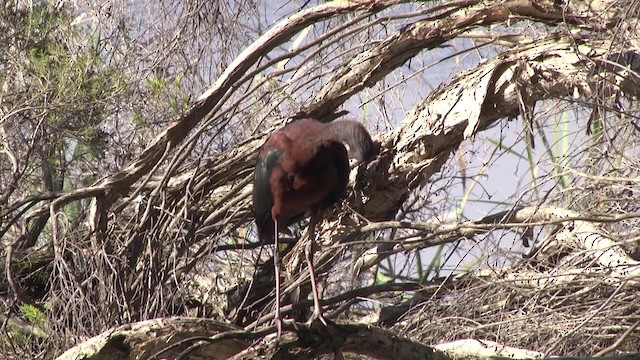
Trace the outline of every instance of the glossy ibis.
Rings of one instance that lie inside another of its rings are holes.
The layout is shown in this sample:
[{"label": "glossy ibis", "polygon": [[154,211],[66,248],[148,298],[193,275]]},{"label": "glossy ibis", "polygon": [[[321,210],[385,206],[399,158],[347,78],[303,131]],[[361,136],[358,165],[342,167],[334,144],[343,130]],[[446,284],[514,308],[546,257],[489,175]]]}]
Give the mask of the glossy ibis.
[{"label": "glossy ibis", "polygon": [[278,232],[307,216],[311,216],[309,227],[309,242],[305,249],[314,299],[314,310],[310,321],[318,318],[327,325],[322,315],[312,258],[316,224],[320,219],[322,211],[343,197],[349,181],[349,155],[361,162],[367,161],[374,153],[371,137],[363,125],[354,121],[347,120],[323,123],[313,119],[302,119],[287,125],[271,134],[259,151],[254,177],[253,200],[256,221],[259,237],[262,243],[275,242],[274,261],[276,284],[276,323],[279,341],[282,331],[282,320],[280,312],[280,266]]}]

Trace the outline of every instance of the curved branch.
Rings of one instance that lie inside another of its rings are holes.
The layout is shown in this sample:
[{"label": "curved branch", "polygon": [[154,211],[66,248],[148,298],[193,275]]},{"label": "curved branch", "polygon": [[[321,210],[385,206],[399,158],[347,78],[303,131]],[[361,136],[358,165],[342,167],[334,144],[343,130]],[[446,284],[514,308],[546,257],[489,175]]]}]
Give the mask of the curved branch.
[{"label": "curved branch", "polygon": [[[104,332],[68,350],[60,356],[58,360],[95,359],[147,359],[158,352],[165,358],[175,358],[183,351],[195,342],[210,338],[211,334],[222,333],[235,330],[231,326],[208,319],[179,317],[148,320],[117,327]],[[228,358],[247,348],[251,343],[236,337],[200,346],[190,355],[194,358],[210,359],[215,358]],[[174,344],[180,344],[180,346],[171,346]]]}]

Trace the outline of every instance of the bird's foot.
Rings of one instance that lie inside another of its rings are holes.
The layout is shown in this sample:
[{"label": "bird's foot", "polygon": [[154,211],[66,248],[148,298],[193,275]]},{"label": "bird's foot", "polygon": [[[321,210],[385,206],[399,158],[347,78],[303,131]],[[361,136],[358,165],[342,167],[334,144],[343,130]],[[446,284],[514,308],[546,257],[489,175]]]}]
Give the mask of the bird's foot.
[{"label": "bird's foot", "polygon": [[[334,351],[335,359],[338,360],[345,360],[343,353],[342,355],[341,347],[344,342],[344,340],[340,334],[339,327],[332,321],[324,317],[323,313],[316,307],[306,324],[308,333],[313,334],[310,338],[307,334],[307,339],[311,338],[315,341],[326,342],[330,343]],[[297,336],[301,337],[300,332]],[[324,329],[321,328],[322,325]]]},{"label": "bird's foot", "polygon": [[326,327],[324,328],[329,328],[329,322],[324,316],[321,310],[317,308],[315,308],[308,321],[306,322],[310,329],[312,325],[316,320],[318,320]]}]

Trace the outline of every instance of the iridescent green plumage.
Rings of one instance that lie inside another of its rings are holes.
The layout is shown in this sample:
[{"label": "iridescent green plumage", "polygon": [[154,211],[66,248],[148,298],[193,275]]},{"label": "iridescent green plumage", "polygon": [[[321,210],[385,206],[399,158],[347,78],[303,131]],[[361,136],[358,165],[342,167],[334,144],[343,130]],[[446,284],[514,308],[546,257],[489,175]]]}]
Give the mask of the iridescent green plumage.
[{"label": "iridescent green plumage", "polygon": [[258,225],[260,239],[267,239],[273,236],[274,232],[274,224],[271,215],[271,208],[273,205],[273,194],[271,190],[270,180],[270,176],[276,163],[283,152],[279,150],[269,150],[263,157],[258,159],[254,174],[253,203],[256,221]]}]

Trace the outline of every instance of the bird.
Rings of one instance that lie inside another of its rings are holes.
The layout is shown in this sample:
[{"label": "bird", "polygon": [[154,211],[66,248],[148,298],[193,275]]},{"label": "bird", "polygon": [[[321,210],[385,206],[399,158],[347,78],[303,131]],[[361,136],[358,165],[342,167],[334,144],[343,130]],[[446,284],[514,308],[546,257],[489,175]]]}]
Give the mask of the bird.
[{"label": "bird", "polygon": [[309,241],[305,249],[306,262],[309,270],[314,300],[314,310],[309,320],[310,322],[318,318],[327,325],[322,313],[312,259],[316,225],[320,219],[324,210],[344,197],[348,185],[350,168],[349,158],[355,158],[360,164],[369,161],[374,155],[374,145],[370,134],[361,123],[351,120],[341,120],[324,123],[315,119],[305,118],[293,122],[270,134],[259,150],[254,173],[253,196],[253,204],[259,240],[264,244],[275,243],[274,258],[276,297],[275,319],[277,330],[277,339],[279,343],[282,332],[282,320],[280,312],[280,263],[278,234],[289,226],[309,216]]}]

